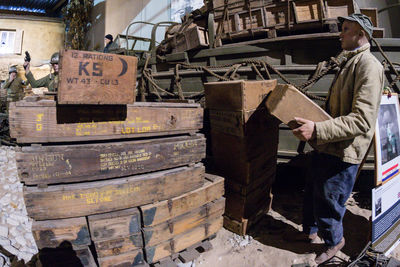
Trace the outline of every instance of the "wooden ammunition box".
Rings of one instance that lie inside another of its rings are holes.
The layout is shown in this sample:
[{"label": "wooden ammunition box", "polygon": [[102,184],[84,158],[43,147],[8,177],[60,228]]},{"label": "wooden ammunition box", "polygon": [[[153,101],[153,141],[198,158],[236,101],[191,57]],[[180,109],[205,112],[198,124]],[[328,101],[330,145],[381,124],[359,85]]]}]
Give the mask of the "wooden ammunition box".
[{"label": "wooden ammunition box", "polygon": [[256,110],[242,111],[234,111],[218,110],[210,109],[209,114],[211,129],[214,132],[219,132],[237,136],[241,137],[250,136],[261,136],[263,135],[269,138],[273,138],[277,130],[277,126],[279,123],[274,117],[269,114],[265,108],[260,108]]},{"label": "wooden ammunition box", "polygon": [[339,16],[347,16],[354,13],[355,11],[354,0],[325,0],[326,10],[327,14],[326,15],[327,18],[336,18]]},{"label": "wooden ammunition box", "polygon": [[204,83],[206,102],[206,107],[209,109],[233,111],[248,111],[257,109],[263,101],[266,96],[274,89],[277,84],[277,80],[249,81],[240,80],[238,81],[216,82]]},{"label": "wooden ammunition box", "polygon": [[146,174],[102,181],[61,185],[48,186],[47,188],[31,187],[25,187],[24,196],[28,215],[34,219],[40,220],[75,217],[108,212],[118,210],[125,209],[167,199],[178,196],[202,186],[204,181],[204,166],[201,164],[195,164],[194,166],[177,168]]},{"label": "wooden ammunition box", "polygon": [[205,182],[203,186],[184,194],[168,200],[142,206],[139,208],[142,212],[143,216],[143,223],[144,227],[151,227],[167,221],[184,214],[218,199],[222,197],[224,193],[224,180],[222,177],[205,173]]},{"label": "wooden ammunition box", "polygon": [[[262,146],[266,149],[258,154],[258,155],[251,159],[245,156],[245,153],[237,154],[230,154],[229,151],[233,151],[229,147],[225,150],[222,144],[215,142],[214,135],[212,132],[213,151],[212,149],[213,162],[218,173],[228,179],[232,179],[244,185],[247,185],[271,168],[275,168],[276,162],[277,146],[277,142],[268,147],[269,146]],[[268,138],[264,140],[260,140],[260,145],[263,141],[268,143]],[[235,146],[235,143],[230,145]]]},{"label": "wooden ammunition box", "polygon": [[119,255],[113,256],[103,257],[99,257],[98,260],[100,267],[110,267],[119,266],[123,267],[127,266],[139,266],[145,264],[144,256],[143,253],[142,249],[137,249],[137,250],[124,253]]},{"label": "wooden ammunition box", "polygon": [[135,95],[137,64],[138,61],[136,57],[85,51],[69,50],[62,50],[60,56],[59,84],[58,89],[58,104],[132,104],[135,99]]},{"label": "wooden ammunition box", "polygon": [[158,261],[161,259],[183,250],[213,235],[221,229],[223,224],[223,216],[218,216],[218,217],[207,223],[196,227],[189,231],[176,236],[172,239],[166,241],[154,246],[145,248],[146,260],[149,263],[153,263]]},{"label": "wooden ammunition box", "polygon": [[225,204],[225,198],[221,198],[216,200],[184,214],[166,221],[157,225],[150,227],[145,227],[142,229],[144,238],[144,243],[145,247],[150,247],[171,239],[180,234],[188,231],[200,225],[208,222],[222,216],[224,212]]},{"label": "wooden ammunition box", "polygon": [[199,104],[175,103],[161,103],[139,102],[125,106],[108,106],[62,105],[56,106],[56,101],[42,100],[35,102],[22,101],[10,103],[10,135],[20,143],[40,143],[119,139],[187,133],[194,133],[203,127],[203,110]]},{"label": "wooden ammunition box", "polygon": [[26,184],[30,185],[78,182],[118,177],[150,172],[181,166],[201,161],[205,156],[206,145],[204,136],[200,134],[195,135],[132,141],[112,142],[92,144],[72,145],[34,146],[26,146],[21,148],[17,155],[17,166],[20,179]]},{"label": "wooden ammunition box", "polygon": [[98,257],[102,258],[127,253],[125,252],[133,251],[143,247],[143,241],[141,231],[141,224],[140,213],[137,208],[133,208],[124,210],[88,216],[89,227],[95,246]]},{"label": "wooden ammunition box", "polygon": [[277,150],[278,142],[278,127],[275,123],[274,125],[270,125],[272,130],[265,133],[262,132],[256,135],[241,137],[236,136],[216,131],[211,131],[211,142],[213,157],[218,158],[222,158],[226,156],[230,158],[237,158],[246,161],[250,161],[262,154],[270,153],[267,155],[275,155]]},{"label": "wooden ammunition box", "polygon": [[182,33],[177,35],[174,40],[175,43],[174,46],[173,52],[182,52],[190,50],[195,49],[201,48],[209,46],[208,35],[206,30],[202,27],[194,26],[195,27],[191,27]]},{"label": "wooden ammunition box", "polygon": [[[230,0],[228,1],[228,5],[227,7],[230,15],[231,14],[236,13],[244,11],[248,11],[248,8],[245,1]],[[224,0],[213,0],[212,2],[214,10],[214,13],[215,17],[219,17],[223,15],[224,8]],[[273,0],[252,0],[250,3],[251,7],[254,8],[262,7],[263,6],[269,4],[273,2]]]},{"label": "wooden ammunition box", "polygon": [[298,126],[293,117],[299,117],[316,122],[324,121],[332,118],[325,111],[314,102],[294,87],[290,85],[278,85],[274,91],[268,97],[266,102],[266,106],[272,115],[276,117],[291,128],[295,128]]},{"label": "wooden ammunition box", "polygon": [[226,189],[226,200],[225,215],[236,220],[247,219],[264,207],[268,207],[267,212],[272,202],[271,185],[267,183],[261,186],[247,196],[243,196],[235,192]]},{"label": "wooden ammunition box", "polygon": [[136,233],[140,233],[141,227],[141,218],[139,210],[136,208],[131,208],[129,209],[123,210],[100,214],[92,215],[88,216],[89,227],[93,241],[109,240],[132,235]]},{"label": "wooden ammunition box", "polygon": [[57,220],[52,220],[38,221],[34,220],[32,224],[32,233],[35,240],[38,248],[41,249],[46,247],[51,248],[55,248],[59,246],[63,241],[67,241],[71,243],[74,249],[84,246],[90,245],[91,243],[89,232],[87,224],[85,217],[74,218]]}]

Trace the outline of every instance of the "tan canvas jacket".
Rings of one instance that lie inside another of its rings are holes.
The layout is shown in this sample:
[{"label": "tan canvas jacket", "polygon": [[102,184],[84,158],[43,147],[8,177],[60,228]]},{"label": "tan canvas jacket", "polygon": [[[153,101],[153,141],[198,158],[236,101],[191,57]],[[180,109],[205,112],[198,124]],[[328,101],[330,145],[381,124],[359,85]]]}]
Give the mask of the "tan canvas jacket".
[{"label": "tan canvas jacket", "polygon": [[355,50],[346,52],[345,55],[348,59],[344,65],[333,83],[328,95],[325,108],[334,119],[315,123],[317,148],[318,151],[336,156],[340,158],[345,162],[356,164],[361,163],[368,149],[374,133],[384,82],[384,71],[382,65],[370,52],[370,45],[367,44]]}]

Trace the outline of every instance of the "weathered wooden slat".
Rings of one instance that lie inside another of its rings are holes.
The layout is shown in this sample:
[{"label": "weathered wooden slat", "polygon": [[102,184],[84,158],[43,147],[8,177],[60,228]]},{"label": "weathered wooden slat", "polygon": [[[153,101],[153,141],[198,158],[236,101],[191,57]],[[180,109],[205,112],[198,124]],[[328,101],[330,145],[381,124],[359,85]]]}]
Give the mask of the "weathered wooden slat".
[{"label": "weathered wooden slat", "polygon": [[100,267],[113,267],[117,266],[122,267],[137,266],[145,263],[145,262],[142,249],[137,249],[139,250],[132,251],[122,254],[114,256],[105,257],[103,258],[99,257],[98,260]]},{"label": "weathered wooden slat", "polygon": [[228,134],[242,137],[247,136],[251,136],[264,134],[265,135],[269,135],[273,134],[273,131],[277,131],[277,128],[279,124],[278,120],[269,114],[265,108],[261,108],[256,110],[242,111],[235,111],[213,110],[214,109],[209,110],[210,123],[212,131],[216,131]]},{"label": "weathered wooden slat", "polygon": [[17,154],[17,166],[20,180],[29,185],[40,184],[66,183],[105,179],[144,173],[166,169],[201,161],[205,156],[205,140],[204,136],[200,134],[196,135],[144,140],[75,145],[37,146],[23,147]]},{"label": "weathered wooden slat", "polygon": [[172,239],[152,247],[145,248],[146,259],[148,263],[156,262],[161,259],[168,256],[181,251],[209,237],[216,233],[222,227],[223,221],[223,217],[221,216],[206,224],[197,227],[187,232],[181,234],[177,236]]},{"label": "weathered wooden slat", "polygon": [[59,246],[63,241],[67,241],[71,243],[74,248],[92,244],[91,242],[87,224],[85,217],[80,217],[78,218],[74,218],[57,220],[33,221],[32,226],[32,233],[38,247],[40,249],[47,247],[51,248],[55,248]]},{"label": "weathered wooden slat", "polygon": [[32,219],[40,220],[75,217],[108,212],[118,210],[125,209],[171,198],[195,189],[201,187],[204,181],[204,166],[201,164],[197,164],[191,167],[183,167],[141,175],[134,176],[103,181],[51,186],[45,188],[29,187],[25,186],[24,191],[24,196],[28,214]]},{"label": "weathered wooden slat", "polygon": [[59,83],[58,90],[58,104],[130,104],[134,102],[135,98],[135,93],[137,66],[138,60],[136,57],[85,51],[71,50],[61,50],[60,57]]},{"label": "weathered wooden slat", "polygon": [[299,117],[317,122],[327,120],[332,118],[327,113],[314,102],[294,87],[290,85],[278,85],[274,91],[269,95],[266,102],[266,106],[271,113],[284,123],[290,127],[293,128],[297,127],[297,123],[295,122],[294,117]]},{"label": "weathered wooden slat", "polygon": [[152,227],[145,227],[142,229],[144,238],[144,243],[145,247],[154,246],[162,242],[173,238],[173,237],[178,235],[216,218],[221,217],[224,212],[225,202],[225,198],[221,198],[200,207],[194,210]]},{"label": "weathered wooden slat", "polygon": [[267,95],[274,89],[277,84],[277,80],[249,81],[240,80],[238,81],[216,82],[204,83],[206,102],[206,107],[210,109],[237,111],[245,111],[257,109]]},{"label": "weathered wooden slat", "polygon": [[136,208],[131,208],[129,209],[123,210],[100,214],[92,215],[88,216],[88,222],[91,235],[93,241],[109,240],[112,239],[129,236],[136,233],[139,233],[141,228],[141,218],[139,210]]},{"label": "weathered wooden slat", "polygon": [[127,106],[105,105],[101,106],[97,105],[73,105],[53,106],[33,105],[42,101],[30,102],[28,104],[19,102],[11,103],[10,108],[10,135],[20,143],[62,142],[75,141],[100,140],[134,138],[148,136],[154,136],[194,132],[202,128],[203,120],[203,110],[198,104],[195,108],[193,104],[175,103],[171,105],[160,103],[149,105],[125,105]]},{"label": "weathered wooden slat", "polygon": [[142,212],[143,218],[143,226],[146,227],[156,225],[193,210],[209,202],[219,199],[224,193],[224,180],[222,177],[205,173],[206,181],[202,187],[174,198],[156,203],[142,206],[139,208]]},{"label": "weathered wooden slat", "polygon": [[96,250],[98,257],[105,257],[118,255],[122,254],[139,249],[143,247],[143,242],[142,235],[139,231],[139,233],[135,233],[129,236],[112,239],[108,240],[100,241],[96,241],[94,242]]}]

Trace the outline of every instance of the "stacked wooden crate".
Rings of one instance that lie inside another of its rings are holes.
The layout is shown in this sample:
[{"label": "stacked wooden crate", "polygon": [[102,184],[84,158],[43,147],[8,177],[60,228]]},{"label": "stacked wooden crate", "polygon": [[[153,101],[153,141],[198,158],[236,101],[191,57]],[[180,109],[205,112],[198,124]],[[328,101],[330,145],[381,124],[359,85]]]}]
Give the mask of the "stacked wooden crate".
[{"label": "stacked wooden crate", "polygon": [[229,229],[239,234],[245,234],[250,224],[256,221],[263,213],[269,209],[272,200],[271,187],[275,177],[277,148],[278,142],[278,121],[268,114],[264,106],[264,99],[276,86],[277,80],[270,80],[266,81],[236,81],[205,83],[206,106],[209,111],[211,131],[212,156],[216,172],[225,177],[225,189],[226,205],[224,226]]},{"label": "stacked wooden crate", "polygon": [[[41,250],[70,248],[74,250],[84,266],[96,266],[95,260],[102,266],[132,266],[153,263],[195,245],[212,236],[222,227],[223,213],[225,202],[223,195],[223,178],[205,175],[205,168],[200,162],[205,156],[205,137],[198,133],[203,124],[203,110],[199,104],[181,103],[134,103],[126,105],[59,105],[53,100],[42,100],[34,97],[10,104],[10,133],[20,146],[17,153],[17,164],[19,176],[24,185],[24,196],[28,214],[34,221],[32,228],[37,245]],[[97,96],[96,101],[111,101]],[[71,97],[66,101],[75,101]],[[109,88],[109,93],[116,88]]]},{"label": "stacked wooden crate", "polygon": [[[234,39],[259,36],[271,38],[297,33],[339,32],[337,16],[347,16],[355,12],[355,4],[353,0],[277,0],[273,1],[263,0],[237,1],[229,0],[226,6],[224,0],[213,0],[214,15],[217,28],[222,27],[222,40]],[[378,26],[376,10],[365,9],[360,11],[371,17],[374,24],[374,37],[383,37],[384,30]]]}]

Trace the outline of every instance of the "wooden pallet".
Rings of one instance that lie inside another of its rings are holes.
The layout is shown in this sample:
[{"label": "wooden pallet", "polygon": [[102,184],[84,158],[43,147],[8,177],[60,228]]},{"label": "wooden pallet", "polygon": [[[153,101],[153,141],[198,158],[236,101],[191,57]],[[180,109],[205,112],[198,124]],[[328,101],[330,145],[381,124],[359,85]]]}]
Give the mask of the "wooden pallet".
[{"label": "wooden pallet", "polygon": [[172,239],[161,243],[152,247],[147,247],[144,249],[146,256],[146,262],[151,263],[157,262],[163,258],[170,256],[192,246],[197,243],[213,235],[219,231],[222,227],[223,223],[223,219],[220,215],[219,217],[214,219],[205,224],[198,226],[193,229],[189,231],[176,236]]},{"label": "wooden pallet", "polygon": [[20,148],[16,155],[18,172],[21,181],[28,185],[80,182],[105,179],[151,172],[180,166],[201,161],[205,156],[206,145],[204,136],[200,134],[193,134],[195,135],[132,141],[125,141],[77,145],[25,146]]},{"label": "wooden pallet", "polygon": [[178,262],[187,263],[193,261],[200,256],[200,254],[211,250],[213,247],[210,241],[216,237],[216,235],[213,235],[208,238],[196,244],[189,247],[178,253],[175,253],[170,256],[161,259],[157,262],[150,265],[153,267],[179,267]]},{"label": "wooden pallet", "polygon": [[33,187],[25,187],[24,192],[24,197],[28,214],[32,219],[41,220],[54,219],[83,216],[125,209],[175,197],[200,187],[203,185],[205,172],[203,164],[195,164],[194,166],[188,167],[181,167],[159,172],[109,180],[92,182],[61,185],[54,185],[43,188]]},{"label": "wooden pallet", "polygon": [[56,101],[42,100],[35,102],[22,101],[10,103],[10,134],[12,138],[16,138],[18,143],[75,142],[79,141],[121,139],[197,132],[203,125],[203,110],[199,104],[137,102],[131,105],[122,106],[110,105],[97,106],[73,105],[62,105],[56,106]]}]

